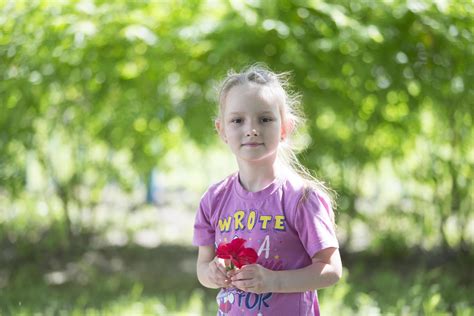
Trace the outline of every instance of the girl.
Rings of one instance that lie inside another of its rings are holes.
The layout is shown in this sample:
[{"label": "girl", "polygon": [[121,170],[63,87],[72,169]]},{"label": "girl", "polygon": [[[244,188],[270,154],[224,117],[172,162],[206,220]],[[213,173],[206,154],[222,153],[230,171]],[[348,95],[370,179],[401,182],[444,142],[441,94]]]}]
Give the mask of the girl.
[{"label": "girl", "polygon": [[[219,315],[319,315],[319,307],[316,290],[333,285],[341,278],[342,268],[334,226],[334,216],[331,206],[330,194],[323,184],[312,177],[299,163],[289,142],[291,136],[301,121],[297,111],[297,99],[285,91],[285,81],[283,77],[257,65],[238,73],[230,73],[222,84],[219,95],[219,110],[215,125],[219,135],[236,157],[238,172],[211,186],[203,196],[195,219],[193,243],[198,246],[197,273],[200,283],[207,288],[222,288],[217,297]],[[225,262],[214,255],[218,244],[231,242],[236,237],[247,240],[245,246],[255,249],[258,255],[257,263],[243,266],[240,270],[226,271]]]}]

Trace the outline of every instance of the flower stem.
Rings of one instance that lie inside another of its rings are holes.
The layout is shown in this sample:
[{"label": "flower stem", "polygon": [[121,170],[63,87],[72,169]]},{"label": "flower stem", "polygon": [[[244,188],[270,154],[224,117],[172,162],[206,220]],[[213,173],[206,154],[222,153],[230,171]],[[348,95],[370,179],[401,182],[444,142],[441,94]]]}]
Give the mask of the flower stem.
[{"label": "flower stem", "polygon": [[227,266],[226,269],[228,271],[234,270],[235,267],[232,261],[230,262],[230,266]]}]

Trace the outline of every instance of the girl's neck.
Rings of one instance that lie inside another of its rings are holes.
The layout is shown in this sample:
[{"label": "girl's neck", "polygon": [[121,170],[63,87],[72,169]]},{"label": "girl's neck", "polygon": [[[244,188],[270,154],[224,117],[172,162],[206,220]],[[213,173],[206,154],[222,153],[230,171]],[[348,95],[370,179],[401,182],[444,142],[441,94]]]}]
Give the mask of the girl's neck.
[{"label": "girl's neck", "polygon": [[251,164],[239,162],[239,179],[241,184],[247,191],[252,192],[256,192],[262,190],[274,181],[278,174],[277,173],[276,163],[270,164],[266,163],[258,164]]}]

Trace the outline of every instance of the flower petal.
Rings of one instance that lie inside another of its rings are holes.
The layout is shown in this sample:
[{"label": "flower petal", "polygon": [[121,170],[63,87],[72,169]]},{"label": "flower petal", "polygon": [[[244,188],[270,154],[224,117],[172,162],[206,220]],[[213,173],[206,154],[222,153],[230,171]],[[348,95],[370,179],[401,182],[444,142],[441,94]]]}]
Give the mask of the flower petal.
[{"label": "flower petal", "polygon": [[219,258],[226,259],[230,259],[231,254],[230,253],[230,249],[229,244],[227,244],[221,243],[216,250],[216,256]]},{"label": "flower petal", "polygon": [[246,240],[241,238],[235,238],[229,243],[229,247],[233,250],[237,252],[237,251],[241,249],[246,242]]},{"label": "flower petal", "polygon": [[241,265],[252,264],[256,262],[258,258],[258,255],[254,249],[250,248],[245,248],[241,250],[238,255],[238,259]]},{"label": "flower petal", "polygon": [[232,258],[232,260],[231,258],[232,262],[236,267],[240,269],[243,265],[238,259],[239,258]]}]

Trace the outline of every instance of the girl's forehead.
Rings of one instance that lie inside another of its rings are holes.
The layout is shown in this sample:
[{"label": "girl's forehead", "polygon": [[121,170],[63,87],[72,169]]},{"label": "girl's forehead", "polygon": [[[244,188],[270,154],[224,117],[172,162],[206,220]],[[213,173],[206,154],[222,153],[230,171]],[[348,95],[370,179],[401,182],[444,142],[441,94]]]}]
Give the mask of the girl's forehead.
[{"label": "girl's forehead", "polygon": [[262,110],[279,112],[279,107],[282,101],[276,94],[273,89],[269,86],[254,84],[250,84],[246,83],[246,84],[235,86],[228,91],[225,101],[225,112],[228,113],[236,111],[247,111]]}]

